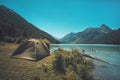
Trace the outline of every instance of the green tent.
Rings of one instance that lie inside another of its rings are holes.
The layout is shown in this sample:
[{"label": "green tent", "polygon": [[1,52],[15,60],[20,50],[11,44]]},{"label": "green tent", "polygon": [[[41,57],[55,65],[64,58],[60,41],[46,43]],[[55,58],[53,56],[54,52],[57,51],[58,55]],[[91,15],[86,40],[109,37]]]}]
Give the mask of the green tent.
[{"label": "green tent", "polygon": [[31,39],[29,40],[25,41],[27,42],[21,43],[21,44],[15,51],[11,56],[13,57],[26,59],[31,60],[35,60],[36,61],[41,59],[45,57],[50,55],[49,48],[49,44],[41,40]]}]

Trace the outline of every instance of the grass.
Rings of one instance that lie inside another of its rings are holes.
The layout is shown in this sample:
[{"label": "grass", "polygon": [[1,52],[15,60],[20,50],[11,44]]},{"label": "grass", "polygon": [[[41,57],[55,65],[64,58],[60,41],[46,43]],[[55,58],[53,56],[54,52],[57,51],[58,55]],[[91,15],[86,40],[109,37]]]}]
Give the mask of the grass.
[{"label": "grass", "polygon": [[15,58],[11,58],[10,56],[18,46],[17,44],[5,44],[4,46],[0,46],[0,80],[93,80],[92,74],[91,73],[93,68],[93,64],[92,61],[86,59],[82,57],[78,51],[78,50],[67,51],[62,49],[59,49],[53,52],[50,56],[43,58],[43,59],[36,62],[31,61],[27,60],[19,59]]}]

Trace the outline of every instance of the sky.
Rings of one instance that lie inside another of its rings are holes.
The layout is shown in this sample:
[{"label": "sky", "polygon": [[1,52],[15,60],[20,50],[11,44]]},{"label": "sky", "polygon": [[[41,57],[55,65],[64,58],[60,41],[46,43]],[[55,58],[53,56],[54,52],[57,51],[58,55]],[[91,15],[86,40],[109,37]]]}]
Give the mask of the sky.
[{"label": "sky", "polygon": [[99,27],[100,25],[105,24],[112,28],[116,28],[114,29],[120,28],[120,0],[0,0],[0,4],[5,6],[11,9],[20,15],[28,21],[40,29],[45,31],[52,35],[53,36],[58,38],[62,38],[65,35],[71,32],[80,32],[89,27]]}]

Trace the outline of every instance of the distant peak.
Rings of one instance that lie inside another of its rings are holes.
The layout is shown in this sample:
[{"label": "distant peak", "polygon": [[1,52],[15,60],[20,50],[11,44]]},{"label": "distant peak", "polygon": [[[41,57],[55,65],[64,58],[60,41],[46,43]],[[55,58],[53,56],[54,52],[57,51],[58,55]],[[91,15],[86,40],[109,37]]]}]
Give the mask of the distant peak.
[{"label": "distant peak", "polygon": [[110,27],[105,24],[103,24],[99,27],[102,28],[108,28]]},{"label": "distant peak", "polygon": [[111,28],[105,24],[104,24],[100,26],[100,29],[107,29],[111,30]]},{"label": "distant peak", "polygon": [[2,5],[0,5],[1,8],[8,8],[6,6]]},{"label": "distant peak", "polygon": [[112,29],[108,26],[105,24],[104,24],[100,26],[99,30],[100,30],[105,33],[108,33],[112,31]]},{"label": "distant peak", "polygon": [[70,32],[70,34],[74,34],[74,32]]},{"label": "distant peak", "polygon": [[87,31],[95,29],[96,28],[90,27],[89,27],[83,31]]}]

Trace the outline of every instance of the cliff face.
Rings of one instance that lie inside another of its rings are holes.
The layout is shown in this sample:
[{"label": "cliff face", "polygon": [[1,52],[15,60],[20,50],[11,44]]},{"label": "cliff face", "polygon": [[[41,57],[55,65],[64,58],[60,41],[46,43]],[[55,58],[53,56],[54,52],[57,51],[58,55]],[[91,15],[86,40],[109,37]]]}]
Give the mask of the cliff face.
[{"label": "cliff face", "polygon": [[46,32],[43,31],[39,29],[30,23],[28,22],[23,18],[12,10],[8,8],[7,8],[4,6],[0,6],[0,41],[6,41],[10,39],[14,42],[16,39],[20,39],[33,38],[45,38],[49,40],[50,42],[54,43],[58,43],[58,41],[54,39],[51,35]]}]

